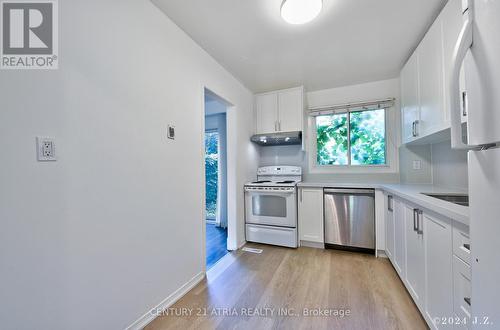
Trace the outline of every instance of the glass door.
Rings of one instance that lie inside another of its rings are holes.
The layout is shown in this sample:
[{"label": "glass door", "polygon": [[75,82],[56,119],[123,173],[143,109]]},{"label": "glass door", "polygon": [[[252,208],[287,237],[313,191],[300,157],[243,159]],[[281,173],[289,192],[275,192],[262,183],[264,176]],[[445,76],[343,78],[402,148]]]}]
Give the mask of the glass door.
[{"label": "glass door", "polygon": [[205,131],[205,164],[206,186],[206,220],[210,222],[216,222],[217,208],[219,170],[219,134],[217,130]]}]

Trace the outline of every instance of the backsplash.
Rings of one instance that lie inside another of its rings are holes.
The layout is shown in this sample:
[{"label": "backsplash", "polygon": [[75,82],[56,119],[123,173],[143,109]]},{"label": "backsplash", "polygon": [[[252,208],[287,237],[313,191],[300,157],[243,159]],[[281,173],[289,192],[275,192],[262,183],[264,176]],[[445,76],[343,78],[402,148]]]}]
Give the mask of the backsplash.
[{"label": "backsplash", "polygon": [[387,174],[385,173],[379,174],[315,174],[309,173],[308,160],[307,153],[302,150],[300,145],[298,146],[293,146],[281,146],[259,147],[259,153],[260,157],[259,166],[286,165],[301,166],[303,170],[303,177],[305,181],[316,182],[358,183],[373,183],[377,182],[390,183],[399,183],[399,174]]},{"label": "backsplash", "polygon": [[[467,151],[455,150],[451,149],[450,141],[445,141],[432,145],[410,146],[402,146],[400,149],[400,174],[402,183],[412,183],[419,184],[432,183],[439,186],[464,189],[468,189],[468,176]],[[421,169],[413,169],[413,163],[415,160],[420,161]]]},{"label": "backsplash", "polygon": [[[411,146],[407,147],[405,146],[400,147],[400,174],[313,174],[309,173],[307,156],[306,152],[302,151],[301,146],[284,146],[258,147],[260,157],[259,166],[284,165],[302,166],[303,171],[304,180],[311,181],[339,182],[340,183],[350,182],[354,183],[361,182],[405,183],[414,184],[429,184],[433,183],[440,186],[465,189],[468,189],[467,152],[463,151],[451,150],[450,141],[447,141],[432,145]],[[414,159],[420,161],[420,169],[413,169],[413,163]]]},{"label": "backsplash", "polygon": [[446,141],[438,144],[431,145],[431,149],[433,168],[433,181],[435,185],[457,188],[461,188],[468,189],[468,174],[467,151],[451,149],[450,141]]},{"label": "backsplash", "polygon": [[[430,145],[419,145],[417,146],[402,146],[399,148],[400,166],[400,175],[401,183],[416,184],[432,184],[432,157]],[[420,162],[420,169],[414,169],[414,161]]]}]

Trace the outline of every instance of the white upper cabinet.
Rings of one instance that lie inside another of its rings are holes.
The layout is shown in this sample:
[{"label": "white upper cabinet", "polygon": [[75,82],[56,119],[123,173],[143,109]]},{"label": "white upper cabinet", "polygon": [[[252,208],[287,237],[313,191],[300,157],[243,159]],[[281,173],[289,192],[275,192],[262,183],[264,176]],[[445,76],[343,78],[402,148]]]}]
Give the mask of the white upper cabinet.
[{"label": "white upper cabinet", "polygon": [[443,46],[443,42],[441,24],[441,17],[438,17],[425,36],[417,50],[418,57],[419,77],[420,109],[420,119],[417,127],[419,136],[427,136],[437,132],[446,128],[446,122],[444,93]]},{"label": "white upper cabinet", "polygon": [[419,84],[418,61],[417,53],[414,53],[408,61],[401,72],[400,82],[401,84],[401,107],[402,111],[403,143],[407,143],[416,139],[418,135],[417,127],[420,114],[419,95]]},{"label": "white upper cabinet", "polygon": [[402,127],[402,139],[404,143],[419,141],[433,142],[433,138],[442,139],[442,134],[435,134],[445,132],[450,126],[449,93],[448,88],[450,80],[451,62],[455,44],[458,39],[462,23],[461,0],[449,0],[446,6],[430,28],[417,48],[403,68],[400,75],[401,85]]},{"label": "white upper cabinet", "polygon": [[278,99],[279,119],[278,126],[279,130],[285,132],[298,131],[302,131],[303,115],[304,104],[303,99],[303,88],[297,88],[295,89],[285,90],[278,93]]},{"label": "white upper cabinet", "polygon": [[275,93],[268,93],[266,94],[261,94],[256,96],[256,111],[257,133],[262,134],[275,132],[277,130],[278,118],[278,95]]},{"label": "white upper cabinet", "polygon": [[264,134],[278,132],[302,131],[304,114],[303,87],[289,89],[266,93],[256,95],[256,134]]}]

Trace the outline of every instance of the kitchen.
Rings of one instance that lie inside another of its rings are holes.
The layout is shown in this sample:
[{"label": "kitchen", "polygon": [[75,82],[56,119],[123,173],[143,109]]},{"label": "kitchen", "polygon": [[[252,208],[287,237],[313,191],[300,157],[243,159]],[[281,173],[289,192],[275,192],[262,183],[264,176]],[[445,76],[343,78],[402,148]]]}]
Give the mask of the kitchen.
[{"label": "kitchen", "polygon": [[[500,228],[500,135],[499,26],[500,4],[490,0],[381,0],[261,0],[244,2],[187,0],[120,1],[112,0],[71,1],[41,0],[34,4],[2,0],[0,47],[0,147],[4,150],[0,175],[0,262],[2,269],[0,318],[5,329],[254,329],[499,329],[500,259],[494,248]],[[208,216],[204,138],[211,129],[206,100],[217,100],[224,104],[223,115],[216,118],[223,137],[211,150],[214,161],[210,220]],[[214,228],[223,227],[222,253],[206,251],[208,219]],[[53,63],[30,67],[5,59],[28,57],[28,51],[50,57]]]}]

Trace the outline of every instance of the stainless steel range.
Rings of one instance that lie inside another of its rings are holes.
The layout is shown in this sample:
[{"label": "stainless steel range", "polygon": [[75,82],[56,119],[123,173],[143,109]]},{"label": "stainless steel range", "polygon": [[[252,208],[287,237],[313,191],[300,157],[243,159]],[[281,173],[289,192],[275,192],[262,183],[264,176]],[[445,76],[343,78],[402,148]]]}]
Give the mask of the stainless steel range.
[{"label": "stainless steel range", "polygon": [[290,247],[296,248],[298,246],[297,235],[297,191],[296,184],[302,180],[302,171],[301,167],[291,166],[268,166],[259,168],[257,174],[257,181],[245,184],[245,204],[246,240],[250,242],[255,242]]}]

